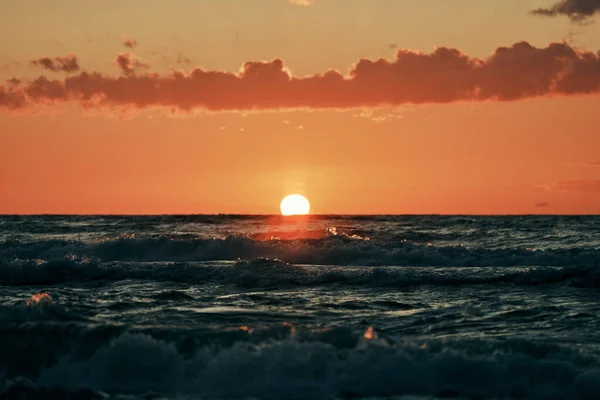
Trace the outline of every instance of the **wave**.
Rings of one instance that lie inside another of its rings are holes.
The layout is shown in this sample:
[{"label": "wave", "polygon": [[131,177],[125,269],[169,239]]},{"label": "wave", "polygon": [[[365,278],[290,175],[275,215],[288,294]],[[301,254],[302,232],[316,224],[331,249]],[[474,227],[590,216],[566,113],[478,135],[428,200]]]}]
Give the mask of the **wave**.
[{"label": "wave", "polygon": [[48,302],[49,303],[30,304],[26,302],[11,303],[13,304],[6,304],[0,305],[0,323],[21,323],[45,321],[74,321],[83,319],[60,305]]},{"label": "wave", "polygon": [[[101,345],[83,354],[65,354],[40,368],[35,374],[8,377],[4,383],[4,393],[20,386],[34,387],[40,390],[86,391],[90,393],[152,393],[170,396],[189,396],[219,399],[249,397],[265,399],[348,398],[386,397],[407,395],[464,398],[591,399],[600,391],[600,372],[598,354],[578,347],[564,347],[538,342],[516,339],[496,340],[492,339],[410,340],[386,338],[371,328],[363,332],[354,332],[354,346],[344,346],[331,339],[325,342],[317,335],[303,339],[293,336],[277,340],[237,342],[230,346],[198,346],[191,352],[183,352],[176,342],[158,338],[149,333],[123,332],[110,335]],[[254,334],[241,332],[250,338]]]},{"label": "wave", "polygon": [[[600,288],[600,268],[586,266],[576,267],[530,267],[526,268],[504,267],[473,267],[469,268],[453,267],[436,268],[426,267],[337,267],[292,265],[279,260],[261,259],[231,263],[204,262],[200,263],[153,263],[117,262],[103,263],[68,259],[63,261],[38,262],[34,261],[0,261],[0,284],[10,286],[50,285],[117,281],[131,279],[137,280],[194,284],[229,284],[244,288],[267,288],[279,286],[316,286],[335,285],[400,288],[421,285],[470,285],[493,284],[538,285],[562,283],[577,287]],[[178,292],[163,292],[156,295],[156,300],[179,301],[191,300],[188,295]]]},{"label": "wave", "polygon": [[89,258],[104,262],[111,261],[206,261],[269,258],[277,258],[293,264],[330,265],[339,266],[352,265],[375,266],[565,266],[600,265],[600,249],[591,247],[581,247],[569,249],[555,249],[533,250],[525,248],[502,248],[498,249],[455,246],[437,246],[418,244],[406,241],[400,241],[379,243],[345,235],[331,235],[321,238],[290,240],[255,240],[245,236],[231,236],[221,239],[174,239],[166,236],[139,239],[131,238],[122,238],[94,243],[65,240],[49,240],[33,242],[10,240],[0,242],[0,260],[23,259],[40,259],[48,261],[70,257]]}]

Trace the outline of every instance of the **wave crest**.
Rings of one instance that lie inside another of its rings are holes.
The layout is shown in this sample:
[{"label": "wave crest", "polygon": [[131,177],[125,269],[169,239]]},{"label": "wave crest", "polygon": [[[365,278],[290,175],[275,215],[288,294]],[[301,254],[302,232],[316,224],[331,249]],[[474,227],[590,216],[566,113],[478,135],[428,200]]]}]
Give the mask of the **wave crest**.
[{"label": "wave crest", "polygon": [[[71,260],[44,262],[22,261],[0,262],[0,284],[13,286],[30,285],[49,285],[92,282],[110,282],[129,279],[136,279],[148,281],[196,284],[229,284],[247,288],[266,288],[278,286],[323,286],[332,285],[399,288],[422,285],[436,285],[440,286],[457,285],[503,284],[526,285],[540,285],[561,283],[583,288],[600,288],[600,269],[595,267],[478,267],[465,268],[461,267],[351,267],[301,266],[288,264],[282,261],[260,258],[252,261],[185,263],[153,263],[119,262],[100,263],[91,261],[75,261]],[[181,301],[191,299],[180,293],[160,293],[156,299]]]},{"label": "wave crest", "polygon": [[378,243],[374,241],[338,234],[320,238],[289,240],[255,240],[245,236],[231,236],[214,239],[174,239],[164,236],[153,238],[122,238],[95,243],[61,240],[53,240],[34,242],[8,241],[0,242],[0,260],[23,259],[40,259],[48,261],[70,257],[96,259],[103,262],[112,261],[141,261],[145,262],[164,261],[214,261],[265,258],[281,259],[286,262],[296,264],[329,265],[341,266],[350,265],[379,266],[565,266],[600,265],[600,249],[590,248],[532,250],[525,248],[510,248],[494,249],[457,246],[437,246],[418,244],[406,241]]},{"label": "wave crest", "polygon": [[431,341],[418,342],[404,341],[389,345],[384,342],[357,338],[358,346],[340,349],[334,345],[317,341],[302,342],[292,339],[259,344],[239,343],[227,348],[201,348],[191,357],[184,357],[173,344],[146,335],[126,333],[116,338],[86,359],[78,359],[69,355],[41,372],[37,383],[49,387],[59,386],[73,389],[84,386],[99,391],[141,393],[149,390],[166,395],[187,394],[212,398],[226,398],[248,396],[266,399],[297,398],[376,397],[411,395],[477,398],[518,398],[541,399],[549,398],[584,399],[593,398],[600,390],[600,373],[597,356],[577,350],[518,340],[498,342],[491,340]]}]

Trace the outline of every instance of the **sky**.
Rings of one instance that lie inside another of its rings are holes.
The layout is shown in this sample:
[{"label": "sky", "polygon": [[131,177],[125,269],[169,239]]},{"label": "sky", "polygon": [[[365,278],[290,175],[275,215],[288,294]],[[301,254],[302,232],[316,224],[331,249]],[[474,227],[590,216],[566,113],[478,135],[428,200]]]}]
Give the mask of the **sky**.
[{"label": "sky", "polygon": [[600,0],[50,0],[0,0],[0,101],[0,214],[153,214],[278,213],[281,198],[299,192],[310,200],[312,213],[333,214],[600,214]]}]

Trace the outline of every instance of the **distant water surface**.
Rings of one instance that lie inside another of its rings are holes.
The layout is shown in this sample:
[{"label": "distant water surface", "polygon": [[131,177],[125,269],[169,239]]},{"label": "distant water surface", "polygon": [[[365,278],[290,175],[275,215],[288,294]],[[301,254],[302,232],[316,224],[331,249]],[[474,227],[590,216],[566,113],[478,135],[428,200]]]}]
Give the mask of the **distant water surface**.
[{"label": "distant water surface", "polygon": [[0,398],[18,398],[28,392],[29,398],[310,399],[373,399],[600,399],[600,217],[322,216],[291,218],[268,216],[0,216]]}]

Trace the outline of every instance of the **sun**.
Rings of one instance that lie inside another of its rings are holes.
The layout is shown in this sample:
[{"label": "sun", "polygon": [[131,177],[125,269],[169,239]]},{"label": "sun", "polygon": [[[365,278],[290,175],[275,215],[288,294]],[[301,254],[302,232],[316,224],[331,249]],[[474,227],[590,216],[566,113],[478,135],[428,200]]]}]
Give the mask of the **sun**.
[{"label": "sun", "polygon": [[281,214],[285,216],[302,215],[307,215],[310,210],[310,204],[306,197],[298,194],[289,195],[282,200],[280,206]]}]

